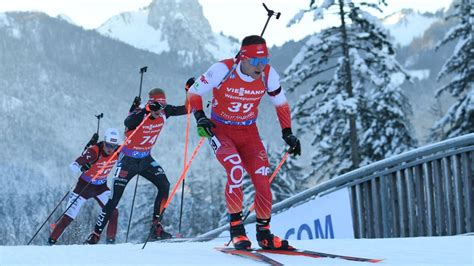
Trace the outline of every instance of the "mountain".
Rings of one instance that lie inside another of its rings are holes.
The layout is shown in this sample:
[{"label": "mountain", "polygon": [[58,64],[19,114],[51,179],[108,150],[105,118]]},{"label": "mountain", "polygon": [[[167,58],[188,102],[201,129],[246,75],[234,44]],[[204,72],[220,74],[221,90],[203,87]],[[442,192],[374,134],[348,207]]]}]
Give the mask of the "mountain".
[{"label": "mountain", "polygon": [[113,17],[108,20],[96,30],[102,34],[129,44],[137,48],[160,54],[164,52],[176,52],[179,56],[180,61],[185,65],[192,65],[198,63],[207,63],[217,60],[235,55],[239,48],[239,43],[236,39],[212,32],[211,26],[208,21],[204,16],[201,6],[197,0],[178,1],[158,0],[154,0],[149,6],[133,12],[126,12]]},{"label": "mountain", "polygon": [[[142,66],[149,66],[143,80],[142,99],[147,100],[146,92],[153,87],[161,87],[167,92],[168,102],[175,105],[183,105],[185,97],[184,84],[188,77],[205,70],[198,67],[191,69],[182,65],[176,53],[171,52],[157,54],[142,50],[104,36],[93,30],[85,30],[62,19],[50,17],[46,14],[34,12],[12,12],[0,14],[0,111],[2,115],[0,122],[0,151],[0,235],[9,237],[0,238],[0,245],[25,243],[76,181],[78,177],[70,174],[67,166],[81,153],[85,145],[96,130],[97,120],[93,115],[105,113],[100,125],[100,136],[108,126],[124,130],[123,122],[133,99],[138,93],[140,79],[139,70]],[[182,170],[186,120],[184,116],[169,119],[152,154],[166,171],[173,185]],[[76,228],[66,231],[63,243],[68,243],[68,239],[76,243],[87,236],[98,212],[97,205],[91,201],[92,209],[85,207],[75,223]],[[144,230],[148,230],[153,196],[157,191],[146,181],[142,182],[137,203],[147,206],[134,213],[136,217],[148,217]],[[216,160],[207,160],[205,156],[207,147],[203,147],[194,164],[206,163],[206,169],[216,170],[219,166]],[[131,201],[123,200],[120,205],[121,213],[119,223],[127,224]],[[35,243],[46,243],[48,225],[38,237]],[[197,134],[190,134],[190,149],[194,148],[198,140]],[[52,219],[56,219],[65,206],[64,202]],[[172,216],[174,207],[170,206],[168,214]],[[202,231],[211,229],[202,223]],[[124,197],[131,193],[133,189],[125,191]],[[148,195],[143,187],[151,187]],[[197,178],[208,176],[200,173]]]},{"label": "mountain", "polygon": [[428,12],[424,13],[421,13],[412,9],[402,9],[402,10],[391,14],[385,17],[381,21],[382,23],[388,30],[393,37],[396,44],[402,46],[406,46],[410,44],[416,37],[421,37],[424,33],[429,27],[443,18],[443,11],[439,11],[433,14]]},{"label": "mountain", "polygon": [[[165,90],[169,104],[181,105],[185,98],[184,83],[191,76],[197,76],[205,71],[210,62],[188,66],[181,60],[182,56],[177,49],[171,48],[158,54],[141,49],[72,24],[63,18],[54,18],[39,12],[10,12],[0,14],[0,111],[2,115],[0,137],[0,235],[0,245],[12,245],[26,243],[36,230],[75,183],[78,176],[71,175],[67,167],[83,150],[97,126],[96,114],[104,113],[104,118],[100,122],[100,136],[107,127],[115,127],[121,131],[132,100],[138,93],[140,79],[139,70],[142,66],[149,66],[143,80],[142,99],[147,100],[146,92],[151,88],[160,87]],[[212,150],[204,143],[192,164],[186,181],[185,210],[183,214],[183,233],[189,236],[205,232],[215,228],[216,220],[209,217],[220,217],[225,211],[224,191],[225,171],[213,157]],[[186,116],[169,118],[151,154],[164,169],[173,186],[183,169],[185,138]],[[146,179],[140,178],[130,234],[131,241],[145,238],[150,225],[152,203],[157,191]],[[99,210],[97,204],[91,200],[84,206],[76,220],[61,238],[62,243],[81,243],[91,230]],[[285,145],[281,137],[275,110],[266,96],[260,109],[259,125],[266,147],[270,143],[279,148]],[[119,234],[125,236],[135,181],[126,190],[119,206]],[[179,214],[179,192],[168,208],[163,221],[168,231],[176,233]],[[46,244],[50,225],[66,207],[63,202],[32,244]],[[194,118],[191,118],[188,158],[199,140],[195,131]],[[181,25],[177,23],[175,31],[170,28],[165,32],[179,32]],[[208,205],[213,207],[201,208]]]}]

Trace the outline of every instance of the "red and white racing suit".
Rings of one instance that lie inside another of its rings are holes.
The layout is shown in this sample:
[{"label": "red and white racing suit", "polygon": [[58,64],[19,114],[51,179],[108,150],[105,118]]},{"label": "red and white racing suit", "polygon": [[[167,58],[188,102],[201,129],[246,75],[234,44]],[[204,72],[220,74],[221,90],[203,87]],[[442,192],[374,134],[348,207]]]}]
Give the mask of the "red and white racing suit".
[{"label": "red and white racing suit", "polygon": [[258,112],[258,106],[263,95],[267,93],[275,106],[280,124],[282,128],[291,128],[290,108],[279,82],[279,74],[269,65],[265,66],[263,78],[255,80],[241,72],[240,63],[225,81],[219,86],[234,64],[234,59],[227,59],[212,65],[194,84],[189,90],[188,96],[193,111],[199,111],[203,109],[201,96],[212,90],[213,94],[211,114],[211,119],[217,127],[212,130],[221,145],[215,152],[218,160],[227,171],[227,182],[225,190],[226,205],[230,214],[242,212],[243,193],[241,188],[244,174],[244,169],[250,176],[255,188],[255,207],[257,218],[266,219],[271,217],[272,197],[268,177],[270,169],[267,154],[260,138],[256,123]]}]

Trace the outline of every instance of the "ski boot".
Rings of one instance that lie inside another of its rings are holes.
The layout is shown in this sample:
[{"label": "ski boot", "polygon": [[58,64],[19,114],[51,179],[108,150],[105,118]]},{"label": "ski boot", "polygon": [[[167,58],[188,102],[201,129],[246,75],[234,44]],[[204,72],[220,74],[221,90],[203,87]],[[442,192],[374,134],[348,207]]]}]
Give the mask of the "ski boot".
[{"label": "ski boot", "polygon": [[94,231],[94,232],[91,233],[83,244],[88,245],[97,244],[99,242],[100,238],[100,234]]},{"label": "ski boot", "polygon": [[295,249],[291,246],[290,246],[287,240],[282,240],[277,236],[273,235],[270,231],[269,219],[257,219],[256,232],[256,237],[259,245],[262,249],[283,250],[290,250]]},{"label": "ski boot", "polygon": [[115,244],[115,239],[113,238],[107,238],[106,240],[106,244]]},{"label": "ski boot", "polygon": [[242,221],[242,213],[240,212],[241,213],[231,214],[230,231],[230,235],[232,243],[235,249],[243,250],[252,248],[251,247],[251,242],[246,235],[245,228]]},{"label": "ski boot", "polygon": [[152,221],[152,225],[151,230],[152,230],[150,238],[150,241],[154,241],[159,240],[168,239],[172,238],[172,235],[164,230],[159,218],[159,215],[155,215]]},{"label": "ski boot", "polygon": [[53,239],[50,237],[49,236],[47,244],[51,246],[55,245],[57,241],[58,240]]}]

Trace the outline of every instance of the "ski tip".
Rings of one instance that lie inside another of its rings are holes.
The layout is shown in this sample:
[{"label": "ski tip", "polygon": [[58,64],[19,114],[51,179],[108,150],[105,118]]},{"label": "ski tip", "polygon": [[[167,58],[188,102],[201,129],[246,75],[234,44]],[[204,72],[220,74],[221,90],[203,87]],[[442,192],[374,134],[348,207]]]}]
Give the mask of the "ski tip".
[{"label": "ski tip", "polygon": [[367,261],[373,263],[378,263],[383,261],[383,259],[371,259]]}]

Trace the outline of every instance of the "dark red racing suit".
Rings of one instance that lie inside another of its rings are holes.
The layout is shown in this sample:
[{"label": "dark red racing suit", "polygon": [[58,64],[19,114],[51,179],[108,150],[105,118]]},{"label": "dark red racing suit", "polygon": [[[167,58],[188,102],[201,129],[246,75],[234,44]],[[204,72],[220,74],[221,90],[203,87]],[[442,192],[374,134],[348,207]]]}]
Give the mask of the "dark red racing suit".
[{"label": "dark red racing suit", "polygon": [[[105,154],[102,149],[104,142],[99,142],[99,143],[90,147],[79,157],[75,161],[80,167],[84,167],[87,164],[91,164],[90,168],[81,174],[74,189],[70,194],[67,206],[68,210],[58,223],[55,226],[50,236],[51,239],[55,242],[61,236],[65,229],[76,217],[82,206],[88,199],[93,198],[97,201],[100,206],[104,207],[108,200],[110,195],[110,190],[106,184],[108,175],[117,161],[117,156],[108,162],[113,153],[109,155]],[[107,229],[107,239],[115,239],[117,230],[118,210],[114,207],[109,225]]]}]

